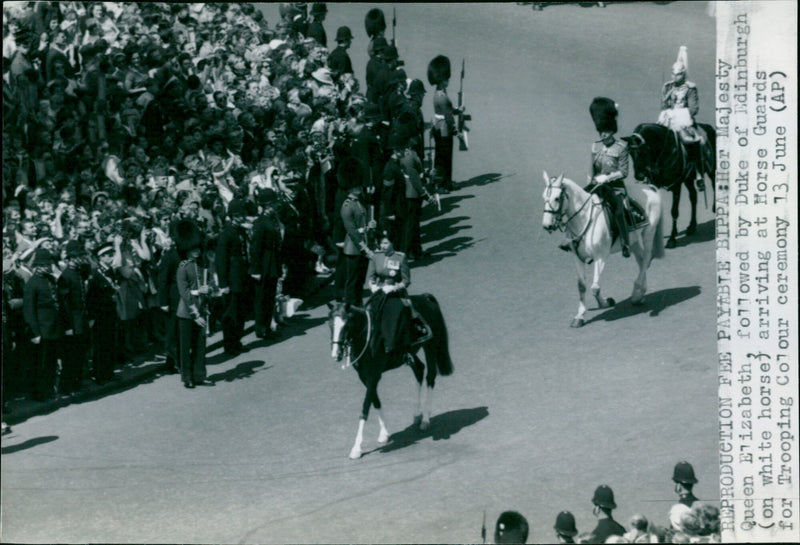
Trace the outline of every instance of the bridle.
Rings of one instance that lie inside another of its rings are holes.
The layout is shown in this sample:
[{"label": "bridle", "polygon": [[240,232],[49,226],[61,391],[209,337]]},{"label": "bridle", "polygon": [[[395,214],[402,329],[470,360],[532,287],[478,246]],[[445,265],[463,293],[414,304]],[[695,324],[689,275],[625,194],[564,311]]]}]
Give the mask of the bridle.
[{"label": "bridle", "polygon": [[[349,352],[350,344],[348,341],[342,341],[331,339],[331,346],[340,346],[340,354],[342,353],[341,348],[347,348],[347,359],[346,363],[342,365],[342,369],[345,369],[351,366],[355,366],[367,350],[371,333],[371,317],[369,311],[362,309],[357,309],[356,312],[362,312],[366,315],[367,323],[367,333],[365,343],[360,353],[355,360],[350,360],[350,356]],[[344,318],[345,323],[339,336],[344,336],[344,332],[347,326],[347,322],[349,321],[349,317]],[[331,315],[331,319],[335,318]]]},{"label": "bridle", "polygon": [[[554,224],[550,227],[545,228],[549,231],[558,230],[566,233],[574,244],[578,244],[586,234],[592,222],[591,215],[584,226],[576,236],[568,225],[577,215],[581,213],[588,203],[592,202],[591,194],[578,209],[565,220],[563,220],[564,214],[563,210],[567,197],[562,184],[561,185],[560,194],[558,198],[558,209],[554,210],[549,204],[550,200],[546,197],[544,214],[550,214],[554,216]],[[558,178],[551,178],[546,189],[546,196],[553,187],[553,182],[560,180],[562,176]],[[595,204],[591,203],[594,209]]]}]

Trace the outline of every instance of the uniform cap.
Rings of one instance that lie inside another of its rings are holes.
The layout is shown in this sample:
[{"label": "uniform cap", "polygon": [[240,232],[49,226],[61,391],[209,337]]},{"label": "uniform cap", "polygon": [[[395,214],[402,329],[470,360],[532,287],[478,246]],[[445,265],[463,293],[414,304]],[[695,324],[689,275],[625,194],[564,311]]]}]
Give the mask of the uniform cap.
[{"label": "uniform cap", "polygon": [[114,247],[111,242],[107,242],[100,245],[95,251],[96,256],[99,257],[106,254],[114,251]]},{"label": "uniform cap", "polygon": [[348,26],[342,26],[337,29],[336,38],[336,42],[348,41],[353,39],[353,36],[351,30]]},{"label": "uniform cap", "polygon": [[450,79],[451,75],[451,66],[449,58],[443,55],[439,55],[430,61],[427,74],[429,83],[435,87],[444,81]]},{"label": "uniform cap", "polygon": [[612,489],[607,485],[601,485],[596,488],[592,501],[593,504],[599,507],[607,509],[614,509],[617,507],[614,501],[614,497]]},{"label": "uniform cap", "polygon": [[568,511],[563,511],[558,514],[554,528],[559,535],[571,537],[577,535],[578,532],[576,528],[575,519],[572,513]]},{"label": "uniform cap", "polygon": [[617,132],[617,123],[616,118],[618,114],[616,103],[611,99],[603,97],[595,97],[590,106],[590,114],[598,132],[604,132],[609,131],[615,133]]},{"label": "uniform cap", "polygon": [[65,249],[67,258],[70,258],[86,256],[88,253],[85,248],[84,244],[77,240],[70,240],[66,245]]},{"label": "uniform cap", "polygon": [[366,13],[365,20],[365,29],[368,36],[372,38],[381,32],[386,30],[386,23],[384,14],[382,10],[378,8],[373,8]]},{"label": "uniform cap", "polygon": [[694,484],[698,482],[695,476],[693,466],[688,462],[682,461],[677,463],[674,469],[672,478],[674,482],[684,484]]},{"label": "uniform cap", "polygon": [[39,248],[36,252],[32,263],[32,267],[48,267],[52,265],[56,260],[54,255],[48,250],[44,248]]}]

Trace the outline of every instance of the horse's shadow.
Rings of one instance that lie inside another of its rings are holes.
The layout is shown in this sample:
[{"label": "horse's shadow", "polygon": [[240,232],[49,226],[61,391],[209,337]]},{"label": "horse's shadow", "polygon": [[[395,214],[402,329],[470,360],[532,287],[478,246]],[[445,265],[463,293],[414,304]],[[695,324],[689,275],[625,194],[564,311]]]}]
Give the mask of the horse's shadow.
[{"label": "horse's shadow", "polygon": [[430,427],[424,431],[420,430],[418,424],[413,423],[403,430],[391,435],[387,444],[370,452],[378,451],[385,453],[401,449],[412,445],[428,437],[435,441],[448,439],[462,429],[474,424],[488,416],[488,407],[483,406],[467,409],[460,409],[433,416],[430,421]]},{"label": "horse's shadow", "polygon": [[715,239],[715,220],[708,220],[710,221],[698,224],[696,232],[692,235],[686,235],[685,230],[683,232],[683,236],[676,239],[676,247],[683,247],[693,243],[709,242]]},{"label": "horse's shadow", "polygon": [[652,317],[658,316],[660,312],[672,306],[683,302],[697,296],[702,292],[700,286],[691,286],[687,287],[672,288],[646,294],[643,305],[634,305],[629,298],[623,301],[619,302],[613,307],[587,321],[585,325],[593,322],[602,320],[607,321],[613,321],[634,316],[641,314],[648,313]]}]

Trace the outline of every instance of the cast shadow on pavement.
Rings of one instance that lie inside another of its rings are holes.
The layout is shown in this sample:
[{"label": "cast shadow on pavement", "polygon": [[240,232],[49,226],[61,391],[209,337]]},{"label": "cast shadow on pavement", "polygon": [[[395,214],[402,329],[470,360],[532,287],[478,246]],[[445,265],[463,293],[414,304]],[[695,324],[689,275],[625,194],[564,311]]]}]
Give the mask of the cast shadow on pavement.
[{"label": "cast shadow on pavement", "polygon": [[462,189],[468,187],[478,187],[488,185],[516,175],[516,173],[503,174],[499,173],[487,173],[472,178],[466,181],[457,184],[457,189]]},{"label": "cast shadow on pavement", "polygon": [[472,225],[456,225],[461,221],[471,219],[467,216],[454,216],[452,217],[445,217],[433,220],[428,223],[421,228],[421,238],[423,244],[430,243],[434,241],[447,238],[462,230],[471,229]]},{"label": "cast shadow on pavement", "polygon": [[440,199],[441,211],[434,206],[430,205],[423,207],[422,211],[421,222],[423,225],[430,220],[441,217],[448,214],[454,210],[460,207],[458,203],[463,200],[470,199],[474,199],[475,195],[466,194],[462,195],[457,195],[441,196]]},{"label": "cast shadow on pavement", "polygon": [[411,268],[415,268],[419,266],[426,266],[456,255],[459,252],[472,247],[475,243],[484,241],[485,239],[474,240],[472,237],[463,236],[461,237],[454,237],[446,240],[436,245],[425,248],[426,256],[419,260],[415,261],[410,264]]},{"label": "cast shadow on pavement", "polygon": [[715,238],[715,220],[711,220],[697,225],[697,231],[692,235],[687,235],[685,230],[680,234],[684,235],[676,239],[676,248],[686,246],[693,243],[699,243],[713,241]]},{"label": "cast shadow on pavement", "polygon": [[4,455],[10,454],[31,448],[32,448],[38,445],[47,443],[58,440],[60,436],[43,436],[30,439],[16,445],[7,446],[0,449],[0,453]]},{"label": "cast shadow on pavement", "polygon": [[417,424],[413,423],[403,430],[391,435],[387,444],[374,450],[386,453],[401,449],[412,445],[428,437],[435,441],[448,439],[466,427],[473,425],[489,415],[488,407],[483,406],[467,409],[459,409],[433,416],[430,422],[430,429],[421,432]]},{"label": "cast shadow on pavement", "polygon": [[[238,364],[233,368],[221,373],[214,374],[207,377],[208,380],[214,383],[223,382],[233,382],[240,379],[252,377],[258,368],[264,366],[265,362],[262,360],[250,360],[252,361],[243,362]],[[261,370],[267,370],[273,367],[271,364],[270,366],[265,367]]]},{"label": "cast shadow on pavement", "polygon": [[630,298],[618,303],[613,307],[587,321],[585,325],[599,320],[612,321],[647,313],[652,317],[658,316],[661,311],[700,295],[702,289],[698,286],[687,286],[689,287],[672,288],[646,294],[643,305],[632,305]]}]

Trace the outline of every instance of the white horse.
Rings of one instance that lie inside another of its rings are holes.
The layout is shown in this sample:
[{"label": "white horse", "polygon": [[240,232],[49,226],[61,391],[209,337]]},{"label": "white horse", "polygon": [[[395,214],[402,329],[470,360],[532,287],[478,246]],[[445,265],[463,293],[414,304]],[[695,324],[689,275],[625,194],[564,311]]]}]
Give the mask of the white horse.
[{"label": "white horse", "polygon": [[[548,231],[564,230],[571,241],[578,274],[579,305],[578,313],[572,321],[571,328],[584,326],[586,284],[585,265],[594,264],[594,273],[591,290],[600,308],[614,306],[615,302],[612,298],[604,299],[600,293],[600,278],[609,255],[620,250],[619,242],[612,244],[611,230],[600,197],[584,190],[574,182],[560,175],[556,178],[550,178],[545,170],[543,174],[545,183],[543,227]],[[645,226],[630,233],[630,246],[639,268],[639,273],[635,281],[630,301],[636,305],[642,304],[647,287],[646,274],[652,259],[665,257],[661,220],[663,216],[662,201],[657,188],[644,184],[643,189],[646,196],[645,211],[648,222]]]}]

